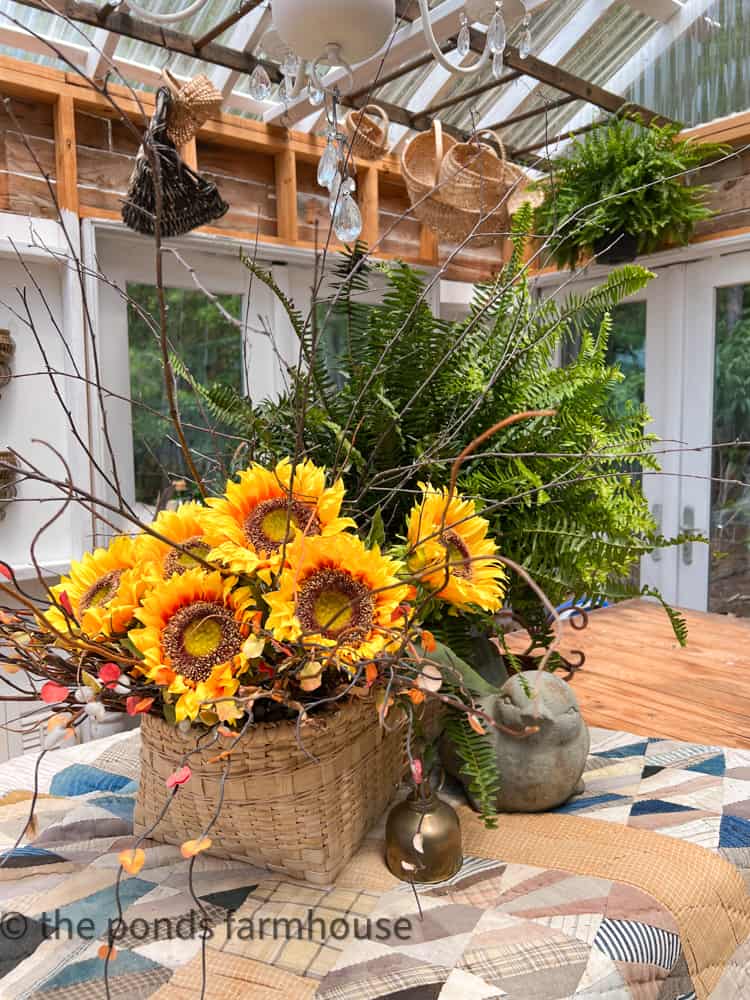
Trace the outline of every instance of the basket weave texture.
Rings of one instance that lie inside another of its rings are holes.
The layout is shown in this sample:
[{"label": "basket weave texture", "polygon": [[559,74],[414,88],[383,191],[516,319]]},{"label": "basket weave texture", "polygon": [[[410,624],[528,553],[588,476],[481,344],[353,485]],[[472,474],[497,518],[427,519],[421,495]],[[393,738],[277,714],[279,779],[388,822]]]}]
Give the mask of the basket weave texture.
[{"label": "basket weave texture", "polygon": [[182,84],[166,69],[164,75],[174,96],[167,120],[167,135],[178,148],[185,145],[196,136],[202,126],[221,111],[223,96],[206,75],[200,74]]},{"label": "basket weave texture", "polygon": [[[377,105],[368,105],[360,110],[348,112],[345,124],[353,155],[366,160],[376,160],[381,158],[386,151],[390,121],[385,111]],[[369,112],[374,112],[380,120],[376,120]]]},{"label": "basket weave texture", "polygon": [[[209,832],[213,844],[209,854],[246,861],[314,884],[331,885],[390,802],[405,772],[404,727],[388,732],[380,727],[373,701],[364,698],[343,706],[340,710],[305,720],[300,729],[301,746],[296,737],[296,722],[261,724],[249,730],[233,750],[219,817]],[[225,761],[209,762],[232,742],[224,738],[188,758],[193,777],[180,790],[150,838],[175,845],[199,836],[217,810]],[[134,820],[135,833],[140,836],[154,824],[171,793],[164,782],[197,744],[196,735],[180,736],[173,726],[155,716],[144,716],[141,728],[141,778]]]},{"label": "basket weave texture", "polygon": [[443,132],[439,121],[433,120],[433,130],[415,135],[402,154],[402,171],[413,210],[414,217],[436,231],[441,239],[461,242],[471,235],[471,245],[476,248],[502,243],[510,228],[510,218],[530,196],[526,191],[528,177],[521,168],[499,156],[485,143],[459,143]]}]

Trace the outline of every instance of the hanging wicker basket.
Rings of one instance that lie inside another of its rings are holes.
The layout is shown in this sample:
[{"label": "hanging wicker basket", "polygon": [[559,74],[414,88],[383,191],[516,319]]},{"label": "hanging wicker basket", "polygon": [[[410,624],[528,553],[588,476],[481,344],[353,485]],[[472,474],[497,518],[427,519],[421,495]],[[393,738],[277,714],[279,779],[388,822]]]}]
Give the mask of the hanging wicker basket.
[{"label": "hanging wicker basket", "polygon": [[18,463],[16,457],[12,452],[5,450],[0,450],[0,521],[5,517],[5,507],[17,497],[17,490],[16,485],[18,477],[17,467]]},{"label": "hanging wicker basket", "polygon": [[168,69],[163,69],[163,75],[172,93],[172,100],[167,121],[167,135],[178,148],[185,145],[196,136],[201,127],[209,120],[220,112],[223,102],[223,95],[203,73],[182,84]]},{"label": "hanging wicker basket", "polygon": [[[376,104],[370,104],[359,110],[351,110],[346,117],[345,125],[353,156],[367,160],[378,160],[385,154],[387,146],[390,121],[385,111]],[[377,119],[368,113],[373,112],[377,115]]]},{"label": "hanging wicker basket", "polygon": [[[296,722],[260,724],[249,730],[233,750],[219,815],[209,832],[212,854],[244,861],[322,886],[332,883],[389,804],[405,771],[405,738],[403,725],[390,733],[380,727],[373,699],[357,699],[335,711],[304,720],[297,735]],[[193,777],[179,791],[149,838],[176,845],[199,836],[216,814],[226,762],[215,759],[232,741],[225,738],[188,758]],[[199,744],[195,734],[183,737],[163,719],[145,715],[141,728],[141,777],[134,821],[136,835],[144,834],[155,822],[171,794],[164,781]]]},{"label": "hanging wicker basket", "polygon": [[482,247],[492,245],[502,240],[509,227],[507,214],[495,213],[488,216],[476,207],[465,207],[451,203],[445,196],[441,178],[444,161],[458,145],[455,139],[445,134],[439,121],[434,118],[431,131],[417,134],[406,146],[402,155],[402,171],[415,218],[436,231],[439,237],[446,241],[460,243],[471,237],[471,247]]},{"label": "hanging wicker basket", "polygon": [[0,389],[4,388],[10,383],[12,375],[11,363],[15,352],[15,343],[9,331],[4,329],[0,329]]},{"label": "hanging wicker basket", "polygon": [[440,172],[440,190],[442,199],[457,208],[470,211],[494,211],[500,206],[509,188],[509,172],[502,143],[499,156],[493,147],[483,142],[456,143],[444,157]]},{"label": "hanging wicker basket", "polygon": [[438,186],[441,165],[445,154],[456,144],[456,140],[443,133],[440,121],[434,118],[431,130],[414,136],[403,150],[401,168],[415,219],[436,230],[441,236],[448,224],[448,205],[439,197]]}]

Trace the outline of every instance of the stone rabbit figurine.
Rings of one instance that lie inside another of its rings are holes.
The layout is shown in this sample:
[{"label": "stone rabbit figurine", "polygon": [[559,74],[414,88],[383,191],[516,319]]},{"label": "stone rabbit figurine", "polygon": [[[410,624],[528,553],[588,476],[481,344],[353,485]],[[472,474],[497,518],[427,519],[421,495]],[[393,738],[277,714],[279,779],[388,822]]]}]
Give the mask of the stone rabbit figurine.
[{"label": "stone rabbit figurine", "polygon": [[[502,728],[488,728],[488,737],[494,745],[501,787],[497,804],[498,812],[538,812],[555,808],[583,789],[582,777],[590,745],[589,731],[581,715],[577,699],[570,685],[554,674],[543,671],[526,671],[508,678],[498,692],[481,698],[478,706]],[[451,743],[444,737],[441,746],[441,755],[446,771],[460,781],[460,762]]]}]

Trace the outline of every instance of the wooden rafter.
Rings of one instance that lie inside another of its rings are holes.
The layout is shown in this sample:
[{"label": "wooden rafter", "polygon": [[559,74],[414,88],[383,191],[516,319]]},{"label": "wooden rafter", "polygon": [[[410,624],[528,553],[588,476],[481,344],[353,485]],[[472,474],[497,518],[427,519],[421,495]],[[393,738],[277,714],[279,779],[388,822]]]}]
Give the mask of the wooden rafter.
[{"label": "wooden rafter", "polygon": [[15,0],[22,5],[48,13],[52,12],[76,22],[99,28],[142,42],[160,47],[174,53],[188,56],[244,73],[251,74],[259,62],[265,67],[272,81],[279,82],[281,76],[278,66],[273,62],[256,59],[251,53],[238,51],[213,41],[203,44],[199,51],[196,47],[196,41],[189,34],[148,22],[127,13],[100,7],[89,0]]},{"label": "wooden rafter", "polygon": [[266,0],[246,0],[239,7],[239,8],[225,17],[210,30],[202,36],[196,40],[194,44],[196,52],[200,52],[202,48],[212,42],[217,38],[225,31],[262,4]]}]

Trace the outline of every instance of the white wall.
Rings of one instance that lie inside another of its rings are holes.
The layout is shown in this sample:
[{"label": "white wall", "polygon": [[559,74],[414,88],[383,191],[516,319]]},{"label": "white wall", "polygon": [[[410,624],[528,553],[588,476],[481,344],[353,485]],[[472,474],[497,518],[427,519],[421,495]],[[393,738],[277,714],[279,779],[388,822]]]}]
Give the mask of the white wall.
[{"label": "white wall", "polygon": [[[75,448],[60,402],[56,399],[49,377],[44,373],[43,350],[51,367],[58,370],[65,369],[67,333],[62,316],[62,276],[59,264],[35,253],[24,258],[28,273],[12,254],[0,252],[0,327],[9,329],[17,345],[12,370],[17,377],[2,392],[0,400],[0,449],[10,447],[21,453],[47,473],[65,480],[65,468],[50,451],[34,440],[46,441],[69,461]],[[34,535],[60,506],[60,494],[52,488],[26,482],[18,487],[19,500],[5,507],[6,516],[0,523],[0,551],[4,560],[9,561],[23,578],[32,574],[29,550]],[[39,537],[36,555],[40,563],[55,572],[70,559],[72,540],[72,514],[67,510],[51,529]],[[25,293],[29,312],[42,347],[36,343],[33,333],[14,312],[27,317],[21,293]],[[66,378],[58,378],[57,383],[65,404],[70,404],[72,387]]]}]

